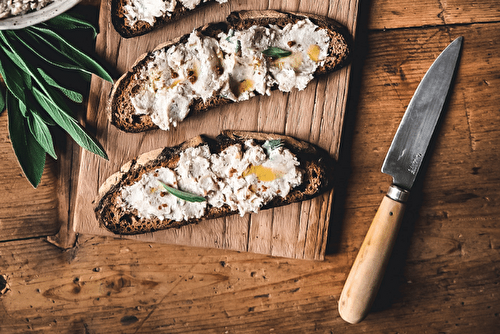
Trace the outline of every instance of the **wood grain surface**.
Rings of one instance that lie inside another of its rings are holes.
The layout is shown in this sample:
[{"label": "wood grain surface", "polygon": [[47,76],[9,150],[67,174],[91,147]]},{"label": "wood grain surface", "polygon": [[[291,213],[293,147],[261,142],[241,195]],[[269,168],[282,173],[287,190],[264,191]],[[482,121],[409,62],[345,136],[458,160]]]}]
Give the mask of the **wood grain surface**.
[{"label": "wood grain surface", "polygon": [[[60,192],[71,193],[71,170],[63,167],[77,157],[78,150],[67,143],[59,148],[63,155],[57,162],[49,160],[39,189],[33,190],[21,175],[8,140],[6,112],[0,115],[0,212],[0,323],[0,333],[330,333],[497,333],[500,326],[500,163],[500,75],[500,17],[498,1],[436,1],[408,2],[376,0],[361,1],[357,32],[356,58],[353,64],[339,160],[345,176],[337,184],[324,261],[308,261],[218,249],[177,246],[80,234],[74,248],[62,250],[47,242],[46,237],[55,233],[61,224],[58,217],[71,208],[70,194],[60,205],[54,198]],[[457,36],[464,36],[464,48],[453,90],[423,175],[412,194],[380,292],[370,313],[361,324],[349,325],[338,316],[337,303],[347,275],[380,202],[390,183],[390,178],[380,173],[381,164],[406,107],[420,79],[439,52]],[[272,6],[300,6],[299,1],[270,2]]]},{"label": "wood grain surface", "polygon": [[[348,90],[350,65],[340,70],[312,81],[304,91],[295,90],[288,94],[274,92],[270,97],[264,96],[214,109],[183,121],[175,129],[168,131],[159,130],[136,134],[122,132],[109,124],[106,108],[111,85],[97,78],[92,82],[90,90],[91,101],[87,115],[87,124],[97,130],[97,137],[106,149],[110,161],[104,160],[86,151],[82,152],[74,215],[74,232],[110,236],[114,235],[99,225],[94,215],[92,203],[101,184],[124,164],[142,153],[167,146],[173,146],[200,134],[216,137],[224,129],[268,132],[288,135],[314,143],[327,150],[333,157],[338,158]],[[237,251],[246,251],[293,258],[324,260],[333,196],[333,190],[314,199],[241,217],[237,216],[209,220],[175,229],[171,229],[127,237],[143,241],[227,249]],[[121,74],[126,72],[140,55],[152,50],[155,46],[176,38],[206,23],[224,21],[230,12],[247,8],[249,4],[230,1],[226,4],[210,6],[164,28],[146,35],[130,39],[121,38],[110,23],[110,2],[104,1],[101,6],[100,23],[101,31],[96,43],[96,52]],[[353,34],[357,16],[357,0],[337,0],[330,4],[304,1],[282,5],[277,8],[286,11],[300,11],[332,17],[346,26]],[[268,9],[268,1],[252,1],[254,9]]]}]

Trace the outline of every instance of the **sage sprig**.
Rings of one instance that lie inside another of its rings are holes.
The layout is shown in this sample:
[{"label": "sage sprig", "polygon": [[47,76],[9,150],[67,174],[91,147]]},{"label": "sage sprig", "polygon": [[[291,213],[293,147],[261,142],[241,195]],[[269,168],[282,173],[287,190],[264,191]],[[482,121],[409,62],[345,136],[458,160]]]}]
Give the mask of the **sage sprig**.
[{"label": "sage sprig", "polygon": [[79,123],[74,114],[72,103],[83,103],[83,94],[62,83],[64,77],[70,77],[77,81],[83,80],[89,83],[92,73],[112,83],[113,81],[109,73],[94,59],[76,47],[62,36],[63,31],[78,29],[90,30],[94,39],[98,32],[92,24],[72,14],[64,13],[54,18],[37,25],[18,30],[8,30],[0,31],[0,74],[6,86],[0,92],[0,112],[7,108],[9,119],[9,134],[16,156],[27,179],[36,188],[40,181],[44,169],[46,154],[57,159],[52,132],[54,127],[61,128],[69,134],[77,144],[87,150],[107,159],[105,151],[96,139]]},{"label": "sage sprig", "polygon": [[267,140],[262,146],[266,151],[267,155],[270,156],[272,151],[278,148],[283,146],[283,141],[280,139],[270,139],[272,140]]},{"label": "sage sprig", "polygon": [[159,180],[160,183],[167,191],[168,192],[176,197],[189,202],[203,202],[207,200],[204,197],[192,194],[175,188],[169,186],[160,181]]},{"label": "sage sprig", "polygon": [[293,53],[292,52],[278,47],[270,47],[262,52],[264,55],[273,58],[281,58],[289,56]]}]

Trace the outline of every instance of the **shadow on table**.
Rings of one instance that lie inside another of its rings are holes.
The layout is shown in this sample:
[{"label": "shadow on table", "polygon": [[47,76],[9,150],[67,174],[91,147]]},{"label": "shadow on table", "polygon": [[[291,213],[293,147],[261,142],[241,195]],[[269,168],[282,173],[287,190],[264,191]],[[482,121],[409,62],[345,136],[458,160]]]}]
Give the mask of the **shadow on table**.
[{"label": "shadow on table", "polygon": [[368,39],[368,19],[370,10],[369,1],[360,0],[355,39],[352,52],[350,81],[343,127],[338,163],[335,168],[334,198],[328,233],[326,249],[326,254],[334,254],[339,252],[342,232],[342,224],[345,213],[345,203],[347,192],[348,182],[350,178],[351,170],[351,154],[353,137],[356,126],[356,114],[361,88],[363,68],[365,60],[369,50]]}]

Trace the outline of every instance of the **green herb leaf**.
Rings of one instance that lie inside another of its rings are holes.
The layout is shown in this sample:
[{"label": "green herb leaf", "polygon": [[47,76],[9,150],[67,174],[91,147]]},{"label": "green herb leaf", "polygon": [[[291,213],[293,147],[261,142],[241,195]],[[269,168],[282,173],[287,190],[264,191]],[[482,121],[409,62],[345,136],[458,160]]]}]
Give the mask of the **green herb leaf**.
[{"label": "green herb leaf", "polygon": [[204,197],[192,194],[175,188],[169,186],[160,181],[159,181],[162,186],[171,194],[183,200],[190,202],[203,202],[207,200]]},{"label": "green herb leaf", "polygon": [[233,43],[230,39],[234,36],[235,31],[231,28],[228,33],[228,36],[226,37],[226,41]]},{"label": "green herb leaf", "polygon": [[2,85],[0,88],[0,114],[4,112],[6,109],[6,105],[5,96],[6,92],[4,87]]},{"label": "green herb leaf", "polygon": [[82,70],[93,73],[110,82],[113,83],[113,80],[105,69],[89,56],[75,47],[55,32],[51,30],[37,26],[33,26],[29,28],[30,32],[38,36],[44,43],[55,51],[66,57],[70,61],[76,65],[78,65],[80,70]]},{"label": "green herb leaf", "polygon": [[280,139],[274,139],[270,140],[268,140],[261,146],[266,150],[268,157],[271,153],[271,151],[272,151],[282,146],[283,146],[283,141]]},{"label": "green herb leaf", "polygon": [[[64,87],[60,78],[66,78],[66,70],[73,71],[70,78],[90,80],[92,73],[110,82],[114,81],[105,69],[90,57],[69,43],[53,29],[92,29],[95,37],[97,31],[91,24],[82,19],[64,14],[50,21],[24,29],[0,31],[0,74],[4,79],[7,90],[5,99],[9,116],[9,132],[14,150],[25,175],[35,188],[40,181],[45,162],[46,152],[57,159],[49,126],[57,125],[62,128],[82,147],[107,159],[107,156],[100,144],[81,126],[74,116],[72,110],[66,105],[64,95],[76,103],[83,102],[83,96],[72,89]],[[3,110],[2,96],[0,90],[0,106]]]},{"label": "green herb leaf", "polygon": [[95,27],[89,22],[83,19],[70,14],[67,12],[59,15],[42,24],[48,27],[48,28],[52,28],[64,30],[79,29],[92,29],[94,39],[97,35],[97,31]]},{"label": "green herb leaf", "polygon": [[57,156],[55,151],[53,142],[52,137],[50,131],[48,127],[40,117],[37,113],[31,113],[27,119],[27,123],[31,133],[43,149],[52,157],[57,160]]},{"label": "green herb leaf", "polygon": [[19,109],[24,117],[27,117],[28,110],[27,106],[30,102],[29,95],[33,86],[32,84],[31,77],[27,72],[29,71],[20,69],[12,59],[12,57],[15,57],[13,52],[2,42],[2,38],[0,36],[0,46],[5,53],[11,57],[5,57],[5,55],[0,52],[0,74],[4,80],[8,92],[14,95],[19,102]]},{"label": "green herb leaf", "polygon": [[40,145],[30,132],[26,123],[26,120],[20,112],[15,96],[8,91],[6,99],[8,114],[9,134],[17,159],[26,177],[32,185],[36,188],[40,182],[45,163],[45,151]]},{"label": "green herb leaf", "polygon": [[13,52],[15,58],[18,64],[25,72],[30,74],[40,86],[43,92],[39,90],[35,85],[32,88],[35,98],[42,107],[49,113],[56,123],[69,133],[72,138],[81,146],[89,151],[99,155],[104,158],[108,159],[107,155],[98,142],[91,137],[68,111],[69,109],[61,98],[56,94],[50,86],[45,86],[42,76],[20,57],[15,51],[15,46],[4,36],[0,34],[0,37],[9,47]]},{"label": "green herb leaf", "polygon": [[24,117],[28,117],[29,116],[28,111],[28,109],[26,105],[20,100],[19,101],[19,109],[22,114]]},{"label": "green herb leaf", "polygon": [[4,31],[0,36],[0,38],[5,45],[3,48],[3,50],[11,60],[19,69],[23,71],[22,78],[24,79],[28,79],[30,74],[29,67],[24,59],[20,55],[15,44],[12,40],[11,37],[16,35],[13,31]]},{"label": "green herb leaf", "polygon": [[56,50],[58,52],[52,52],[53,48],[47,48],[47,44],[43,35],[40,34],[27,28],[26,30],[16,31],[14,35],[25,47],[42,60],[49,64],[64,70],[76,71],[76,73],[82,74],[85,81],[90,81],[91,75],[92,73],[78,65],[68,62],[67,56]]},{"label": "green herb leaf", "polygon": [[[33,68],[30,64],[23,59],[18,52],[16,43],[8,39],[7,36],[11,36],[16,33],[10,31],[5,31],[5,35],[0,33],[0,39],[4,42],[7,47],[2,50],[7,53],[10,57],[20,69],[24,74],[23,78],[26,78],[26,74],[29,78],[30,86],[31,89],[31,77],[43,88],[44,87],[42,78]],[[26,104],[26,99],[23,88],[23,95],[24,99],[19,99]]]},{"label": "green herb leaf", "polygon": [[[9,55],[11,59],[20,69],[18,72],[22,73],[21,76],[25,82],[29,79],[29,87],[31,91],[37,90],[31,83],[32,78],[38,83],[44,92],[46,94],[51,97],[48,92],[48,87],[45,87],[45,82],[41,74],[32,67],[32,65],[25,61],[20,55],[17,50],[18,45],[6,37],[16,35],[12,32],[7,30],[6,35],[0,35],[0,39],[5,43],[6,47],[3,48],[3,51]],[[22,98],[19,105],[21,111],[24,117],[27,117],[27,106],[28,98],[26,97],[24,89],[22,91]],[[65,105],[63,101],[61,100],[60,104]],[[53,98],[51,98],[52,102],[55,102]],[[14,69],[17,66],[13,66]]]},{"label": "green herb leaf", "polygon": [[64,87],[60,85],[42,69],[38,67],[38,71],[46,82],[53,87],[60,89],[69,99],[77,103],[81,103],[83,102],[83,98],[82,94],[79,93],[70,89]]},{"label": "green herb leaf", "polygon": [[[12,57],[16,57],[15,56],[8,46],[2,42],[0,45],[3,52],[4,53],[0,53],[0,74],[4,80],[8,90],[19,100],[24,102],[26,105],[26,98],[25,89],[31,90],[32,84],[31,77],[27,73],[20,69],[13,60]],[[0,31],[0,41],[2,41],[4,36],[2,31]]]},{"label": "green herb leaf", "polygon": [[30,109],[30,111],[32,114],[36,114],[38,118],[40,118],[46,125],[51,126],[55,126],[57,125],[55,122],[45,110],[42,110],[42,108],[38,108],[36,109]]},{"label": "green herb leaf", "polygon": [[267,49],[261,52],[266,56],[274,58],[281,58],[289,56],[293,53],[290,51],[285,50],[278,47],[271,47]]},{"label": "green herb leaf", "polygon": [[[88,133],[85,130],[71,114],[64,102],[57,95],[51,94],[53,99],[45,95],[37,88],[33,87],[34,96],[39,103],[44,108],[60,127],[64,129],[75,141],[79,145],[85,149],[102,157],[107,160],[108,157],[104,150],[96,140]],[[50,92],[51,88],[47,86],[46,90]]]}]

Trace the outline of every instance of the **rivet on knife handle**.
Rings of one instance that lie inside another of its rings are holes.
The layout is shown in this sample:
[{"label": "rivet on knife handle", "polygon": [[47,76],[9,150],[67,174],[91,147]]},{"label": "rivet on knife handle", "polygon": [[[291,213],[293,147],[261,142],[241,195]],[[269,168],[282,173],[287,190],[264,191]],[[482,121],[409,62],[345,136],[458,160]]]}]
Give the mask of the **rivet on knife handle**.
[{"label": "rivet on knife handle", "polygon": [[[407,201],[409,192],[394,185],[392,185],[381,203],[358,253],[343,289],[339,302],[339,313],[344,320],[350,323],[357,323],[364,319],[373,303],[381,282],[399,230],[404,212],[405,204],[401,200]],[[400,199],[399,201],[392,198]]]}]

